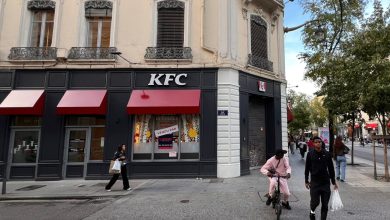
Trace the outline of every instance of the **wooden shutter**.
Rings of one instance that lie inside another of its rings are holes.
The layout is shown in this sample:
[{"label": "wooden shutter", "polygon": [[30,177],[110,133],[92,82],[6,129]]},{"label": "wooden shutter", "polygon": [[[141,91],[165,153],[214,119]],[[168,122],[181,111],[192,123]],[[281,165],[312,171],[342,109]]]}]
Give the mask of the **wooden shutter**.
[{"label": "wooden shutter", "polygon": [[184,8],[160,8],[158,11],[158,22],[157,47],[183,47],[184,37]]},{"label": "wooden shutter", "polygon": [[266,24],[260,17],[256,16],[252,16],[251,21],[251,53],[253,56],[260,57],[266,59],[268,59],[267,46],[267,28]]}]

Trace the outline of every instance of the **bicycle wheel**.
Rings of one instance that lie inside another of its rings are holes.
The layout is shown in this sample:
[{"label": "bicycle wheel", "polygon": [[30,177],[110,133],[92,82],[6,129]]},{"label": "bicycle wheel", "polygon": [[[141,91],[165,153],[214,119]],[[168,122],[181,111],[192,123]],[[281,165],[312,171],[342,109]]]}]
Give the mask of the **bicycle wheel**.
[{"label": "bicycle wheel", "polygon": [[282,207],[280,203],[279,203],[275,205],[275,212],[277,216],[277,220],[279,220],[281,215],[282,209]]}]

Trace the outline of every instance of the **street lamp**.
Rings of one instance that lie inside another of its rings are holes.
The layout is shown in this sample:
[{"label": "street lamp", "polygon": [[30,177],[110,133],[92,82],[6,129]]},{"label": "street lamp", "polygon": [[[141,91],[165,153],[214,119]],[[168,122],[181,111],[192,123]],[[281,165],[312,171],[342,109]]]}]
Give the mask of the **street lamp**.
[{"label": "street lamp", "polygon": [[113,51],[115,52],[110,52],[110,54],[121,57],[122,59],[126,61],[129,65],[130,66],[132,64],[137,64],[130,61],[124,57],[123,57],[121,52],[117,51]]}]

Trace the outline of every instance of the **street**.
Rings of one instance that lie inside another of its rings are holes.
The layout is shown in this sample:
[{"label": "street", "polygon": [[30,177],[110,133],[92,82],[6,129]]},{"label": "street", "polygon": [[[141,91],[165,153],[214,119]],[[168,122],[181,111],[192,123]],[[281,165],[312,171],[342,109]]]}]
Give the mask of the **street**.
[{"label": "street", "polygon": [[[359,143],[355,142],[354,145],[354,156],[365,159],[366,160],[373,161],[373,151],[372,144],[366,144],[363,148]],[[376,157],[377,163],[379,163],[384,164],[384,154],[383,147],[376,147]],[[350,142],[346,145],[351,148],[351,142]],[[390,154],[388,154],[388,160],[390,163]],[[351,157],[352,150],[353,149],[351,149],[349,154]]]},{"label": "street", "polygon": [[[117,198],[103,198],[79,200],[47,201],[34,200],[30,201],[0,201],[1,220],[14,220],[23,219],[27,216],[31,219],[87,219],[91,220],[100,219],[239,219],[276,219],[276,215],[271,207],[265,205],[265,198],[258,196],[266,194],[268,187],[268,182],[267,178],[259,174],[257,168],[249,175],[236,178],[224,179],[154,179],[146,180],[129,193]],[[329,212],[328,219],[386,219],[390,214],[389,205],[390,207],[390,184],[376,181],[366,175],[360,173],[359,167],[347,166],[347,183],[340,183],[340,194],[345,206],[341,211]],[[291,193],[290,201],[293,210],[283,210],[281,219],[307,219],[309,211],[309,192],[304,186],[304,161],[299,154],[290,155],[290,163],[292,167],[292,178],[288,181]],[[115,185],[120,189],[121,181]],[[317,208],[317,219],[321,208]],[[102,187],[101,192],[105,193]]]}]

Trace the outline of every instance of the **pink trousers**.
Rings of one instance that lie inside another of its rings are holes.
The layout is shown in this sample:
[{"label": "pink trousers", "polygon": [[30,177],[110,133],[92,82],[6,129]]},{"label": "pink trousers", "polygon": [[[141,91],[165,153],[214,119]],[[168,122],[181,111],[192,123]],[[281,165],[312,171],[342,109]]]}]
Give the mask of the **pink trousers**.
[{"label": "pink trousers", "polygon": [[[288,186],[287,180],[284,178],[280,178],[280,188],[281,194],[282,192],[284,196],[284,200],[287,201],[289,196],[290,196],[290,192]],[[269,186],[269,195],[273,195],[273,194],[275,190],[276,185],[277,187],[277,177],[271,177],[273,178],[269,178],[270,183]]]}]

